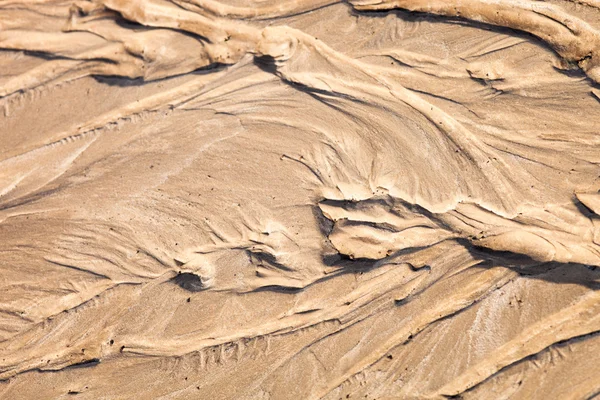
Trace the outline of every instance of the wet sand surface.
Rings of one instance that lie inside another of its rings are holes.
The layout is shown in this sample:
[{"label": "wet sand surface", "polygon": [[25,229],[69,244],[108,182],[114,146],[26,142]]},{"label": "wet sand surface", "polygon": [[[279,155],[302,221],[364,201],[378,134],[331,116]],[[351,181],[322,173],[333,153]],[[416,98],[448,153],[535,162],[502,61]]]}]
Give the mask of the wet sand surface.
[{"label": "wet sand surface", "polygon": [[423,399],[593,399],[600,391],[600,0],[311,0],[96,0],[90,1],[0,0],[0,397],[8,399]]}]

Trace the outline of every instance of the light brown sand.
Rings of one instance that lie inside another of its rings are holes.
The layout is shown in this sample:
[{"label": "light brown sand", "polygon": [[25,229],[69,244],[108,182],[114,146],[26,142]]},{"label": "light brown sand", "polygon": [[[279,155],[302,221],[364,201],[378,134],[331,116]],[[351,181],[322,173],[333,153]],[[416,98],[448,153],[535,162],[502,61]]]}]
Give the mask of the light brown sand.
[{"label": "light brown sand", "polygon": [[600,394],[600,4],[595,0],[92,0],[0,0],[0,399],[441,399],[453,396],[476,399],[589,399]]}]

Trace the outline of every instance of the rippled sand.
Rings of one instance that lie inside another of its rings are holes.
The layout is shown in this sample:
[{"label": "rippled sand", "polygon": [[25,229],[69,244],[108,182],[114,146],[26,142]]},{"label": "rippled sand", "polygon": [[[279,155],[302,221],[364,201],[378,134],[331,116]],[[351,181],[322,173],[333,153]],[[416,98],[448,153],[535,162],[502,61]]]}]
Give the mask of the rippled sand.
[{"label": "rippled sand", "polygon": [[590,399],[600,395],[600,5],[599,0],[251,0],[0,0],[0,397],[7,399],[367,399],[441,399],[457,396],[467,399]]}]

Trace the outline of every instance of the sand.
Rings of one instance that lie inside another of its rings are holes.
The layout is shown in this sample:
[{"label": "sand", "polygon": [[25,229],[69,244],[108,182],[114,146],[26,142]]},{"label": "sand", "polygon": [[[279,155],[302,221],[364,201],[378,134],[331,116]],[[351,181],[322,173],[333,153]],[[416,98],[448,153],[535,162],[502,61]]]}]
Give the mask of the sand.
[{"label": "sand", "polygon": [[4,399],[473,399],[591,399],[600,394],[600,4],[598,0],[134,0],[0,0],[0,397]]}]

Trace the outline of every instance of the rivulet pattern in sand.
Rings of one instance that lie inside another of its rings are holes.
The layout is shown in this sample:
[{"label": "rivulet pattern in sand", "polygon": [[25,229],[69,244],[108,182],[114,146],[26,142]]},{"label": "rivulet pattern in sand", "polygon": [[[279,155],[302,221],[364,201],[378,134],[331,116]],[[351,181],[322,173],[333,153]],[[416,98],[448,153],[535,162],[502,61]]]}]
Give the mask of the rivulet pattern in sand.
[{"label": "rivulet pattern in sand", "polygon": [[0,0],[0,397],[8,399],[433,399],[591,399],[600,394],[600,2],[595,0],[248,0]]}]

